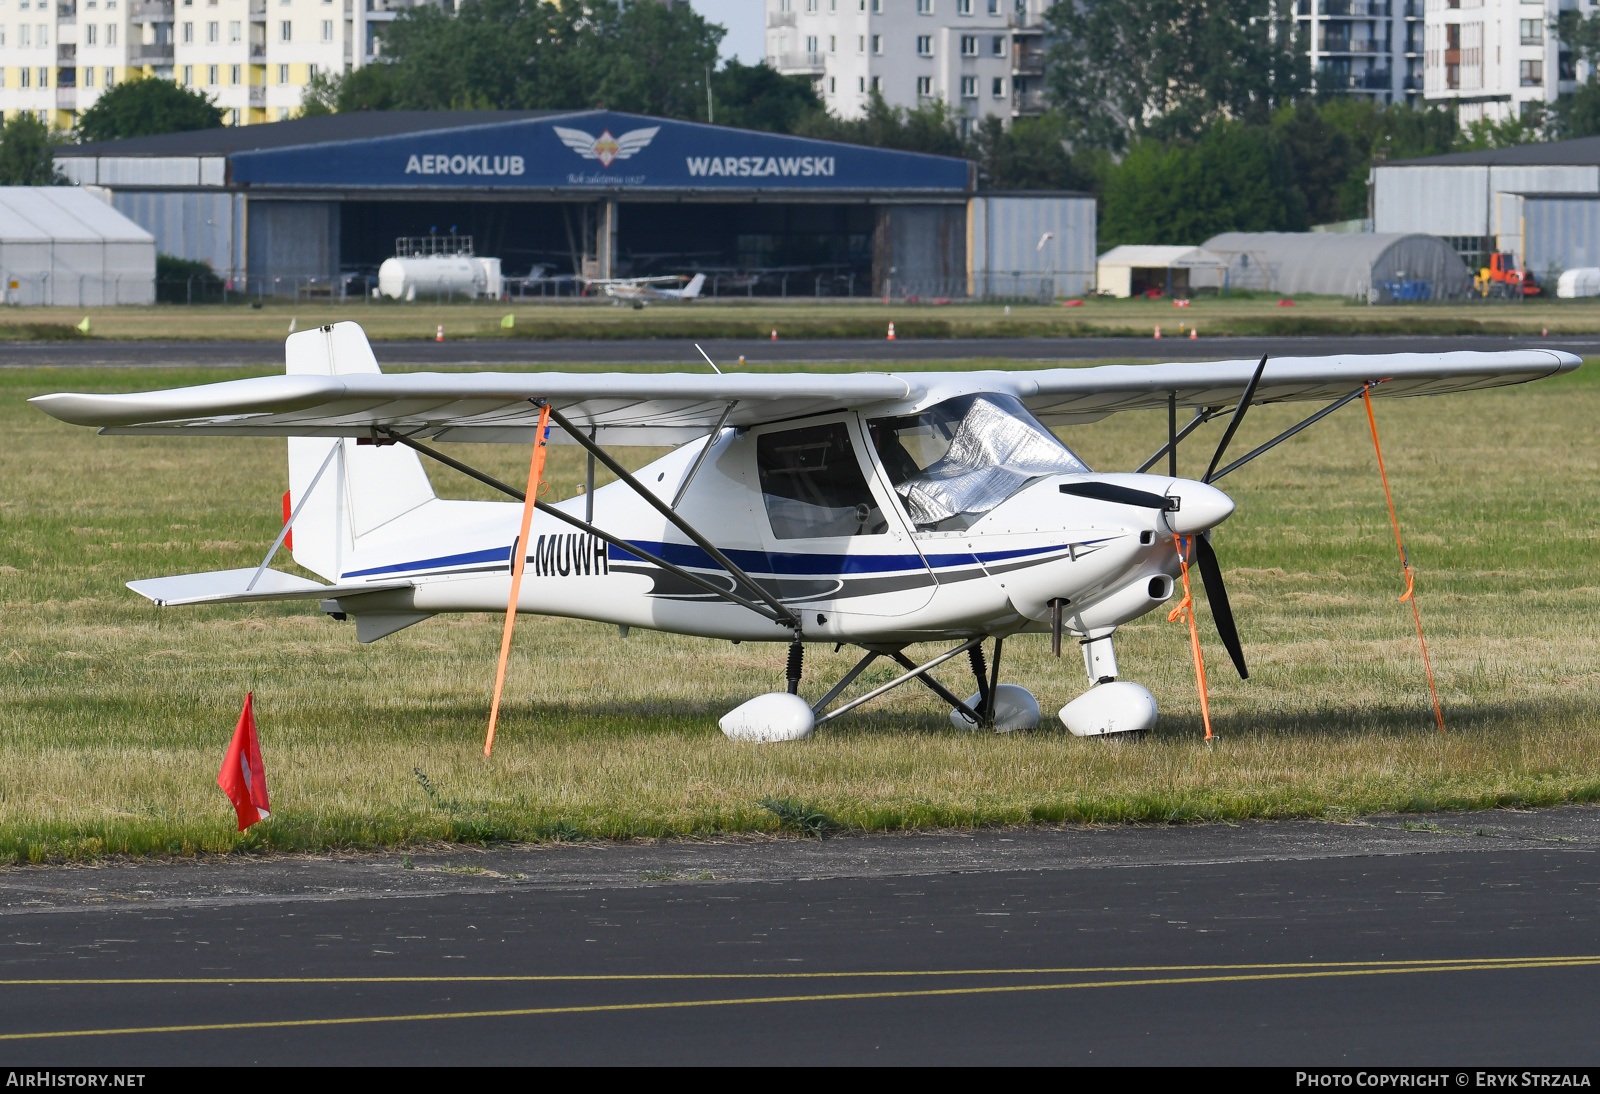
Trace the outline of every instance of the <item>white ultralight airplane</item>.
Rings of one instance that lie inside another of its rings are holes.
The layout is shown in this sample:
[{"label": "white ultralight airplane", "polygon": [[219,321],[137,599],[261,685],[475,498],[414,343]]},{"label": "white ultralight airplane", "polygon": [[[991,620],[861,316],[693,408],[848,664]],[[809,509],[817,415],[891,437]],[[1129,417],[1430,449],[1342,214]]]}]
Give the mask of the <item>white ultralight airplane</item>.
[{"label": "white ultralight airplane", "polygon": [[591,286],[599,286],[607,296],[619,302],[631,302],[635,308],[643,308],[646,303],[661,301],[686,301],[698,298],[706,280],[705,273],[697,273],[687,284],[677,288],[667,288],[668,284],[681,284],[682,277],[675,275],[626,279],[590,279],[585,283]]},{"label": "white ultralight airplane", "polygon": [[[130,588],[161,605],[312,599],[368,643],[439,613],[507,611],[501,668],[516,612],[572,617],[718,639],[788,643],[787,691],[754,698],[721,719],[734,739],[791,740],[908,680],[920,680],[949,704],[956,725],[1005,731],[1037,726],[1040,707],[1024,688],[999,682],[1002,642],[1015,633],[1054,633],[1080,642],[1090,687],[1060,713],[1079,736],[1144,731],[1155,723],[1155,701],[1144,687],[1121,679],[1112,644],[1116,629],[1170,599],[1187,557],[1197,560],[1220,636],[1241,676],[1247,669],[1209,535],[1235,504],[1212,483],[1363,394],[1414,397],[1521,383],[1574,370],[1579,358],[1546,350],[1357,356],[981,372],[809,374],[382,373],[359,325],[343,323],[290,336],[285,375],[126,395],[49,394],[30,401],[51,416],[109,434],[288,437],[291,516],[260,567],[130,582]],[[1133,409],[1165,409],[1168,438],[1132,473],[1095,473],[1050,431]],[[579,443],[619,481],[556,504],[536,499],[545,443]],[[532,498],[431,447],[453,441],[533,445]],[[1310,416],[1230,463],[1222,460],[1251,403],[1322,402]],[[860,646],[862,660],[814,703],[798,697],[806,641]],[[524,504],[437,499],[419,457],[424,455],[499,489]],[[1176,446],[1201,423],[1227,415],[1230,425],[1200,480],[1176,476]],[[906,672],[892,682],[828,709],[875,658],[895,660]],[[930,676],[931,669],[968,653],[978,691],[964,700]],[[679,446],[669,454],[630,474],[607,449],[619,445]],[[268,568],[291,525],[293,559],[328,585]],[[937,657],[916,665],[903,651],[929,641],[949,644]]]}]

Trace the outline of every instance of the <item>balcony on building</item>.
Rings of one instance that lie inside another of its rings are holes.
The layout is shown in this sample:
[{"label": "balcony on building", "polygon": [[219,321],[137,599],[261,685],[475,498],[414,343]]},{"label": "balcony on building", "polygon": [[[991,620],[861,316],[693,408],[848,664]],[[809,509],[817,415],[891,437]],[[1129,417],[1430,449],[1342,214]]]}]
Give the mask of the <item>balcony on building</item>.
[{"label": "balcony on building", "polygon": [[175,56],[174,46],[170,39],[164,42],[138,43],[129,46],[129,63],[136,66],[171,66]]},{"label": "balcony on building", "polygon": [[1042,36],[1023,38],[1014,38],[1012,50],[1012,76],[1023,76],[1040,75],[1044,72],[1045,58],[1044,40]]},{"label": "balcony on building", "polygon": [[1044,88],[1024,84],[1014,81],[1012,99],[1012,113],[1016,116],[1036,116],[1044,113],[1047,106]]},{"label": "balcony on building", "polygon": [[172,0],[139,0],[133,5],[130,15],[130,21],[135,24],[160,23],[171,24],[175,18],[175,6]]},{"label": "balcony on building", "polygon": [[266,87],[262,85],[253,84],[248,87],[248,105],[253,108],[260,108],[266,106]]},{"label": "balcony on building", "polygon": [[797,13],[790,11],[785,12],[768,12],[767,25],[770,28],[793,28],[797,26]]},{"label": "balcony on building", "polygon": [[785,75],[800,74],[821,75],[825,68],[825,54],[818,52],[806,52],[802,51],[768,55],[767,62],[773,69]]},{"label": "balcony on building", "polygon": [[75,0],[69,2],[61,2],[56,5],[56,20],[58,25],[75,23],[77,10]]}]

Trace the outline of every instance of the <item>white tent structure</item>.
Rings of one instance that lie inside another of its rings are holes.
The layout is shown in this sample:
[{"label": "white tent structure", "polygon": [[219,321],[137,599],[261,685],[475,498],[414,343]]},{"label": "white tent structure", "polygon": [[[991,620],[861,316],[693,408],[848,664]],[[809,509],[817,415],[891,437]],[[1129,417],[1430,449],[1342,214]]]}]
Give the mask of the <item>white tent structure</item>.
[{"label": "white tent structure", "polygon": [[48,305],[76,307],[117,304],[152,304],[155,298],[155,238],[85,188],[63,187],[0,187],[0,301],[12,305]]},{"label": "white tent structure", "polygon": [[1452,247],[1440,237],[1416,233],[1234,233],[1216,235],[1202,245],[1227,261],[1227,287],[1264,290],[1284,294],[1310,293],[1364,298],[1373,303],[1407,300],[1427,300],[1460,295],[1470,288],[1472,274]]},{"label": "white tent structure", "polygon": [[1097,259],[1097,285],[1099,294],[1124,298],[1152,289],[1168,295],[1187,296],[1190,289],[1204,287],[1221,287],[1225,260],[1202,249],[1190,246],[1132,245],[1124,244],[1111,249]]}]

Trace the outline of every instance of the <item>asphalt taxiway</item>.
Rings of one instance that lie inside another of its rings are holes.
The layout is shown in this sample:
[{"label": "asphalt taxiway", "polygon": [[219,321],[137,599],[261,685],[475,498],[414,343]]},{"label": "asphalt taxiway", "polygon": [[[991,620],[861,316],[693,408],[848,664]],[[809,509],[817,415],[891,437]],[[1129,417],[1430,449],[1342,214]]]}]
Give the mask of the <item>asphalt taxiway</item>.
[{"label": "asphalt taxiway", "polygon": [[[1349,336],[1172,338],[1087,337],[1077,338],[901,339],[891,342],[879,339],[760,340],[710,339],[699,343],[718,364],[735,370],[742,355],[748,368],[790,364],[877,363],[886,369],[932,361],[996,360],[1041,366],[1056,362],[1095,361],[1203,360],[1292,356],[1550,348],[1585,356],[1600,353],[1600,335],[1540,338],[1527,336]],[[690,340],[497,340],[379,341],[373,347],[380,365],[391,367],[557,368],[573,364],[678,365],[689,371],[704,371],[704,362]],[[87,340],[70,342],[0,342],[0,367],[282,367],[283,343],[266,341],[142,341]]]},{"label": "asphalt taxiway", "polygon": [[439,849],[426,853],[0,869],[0,1065],[218,1063],[472,1064],[477,1063],[1057,1063],[1346,1065],[1592,1063],[1600,1005],[1600,808],[1318,822],[995,830],[966,833]]}]

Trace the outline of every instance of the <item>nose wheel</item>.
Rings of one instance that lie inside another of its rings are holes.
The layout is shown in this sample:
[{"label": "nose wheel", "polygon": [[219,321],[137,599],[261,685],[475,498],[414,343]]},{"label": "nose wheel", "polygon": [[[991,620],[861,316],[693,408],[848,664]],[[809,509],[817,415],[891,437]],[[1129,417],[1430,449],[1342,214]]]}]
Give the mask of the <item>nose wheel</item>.
[{"label": "nose wheel", "polygon": [[1155,726],[1158,714],[1156,701],[1148,689],[1132,681],[1119,681],[1111,631],[1092,635],[1080,642],[1091,688],[1061,708],[1058,717],[1074,736],[1128,739],[1141,737]]}]

